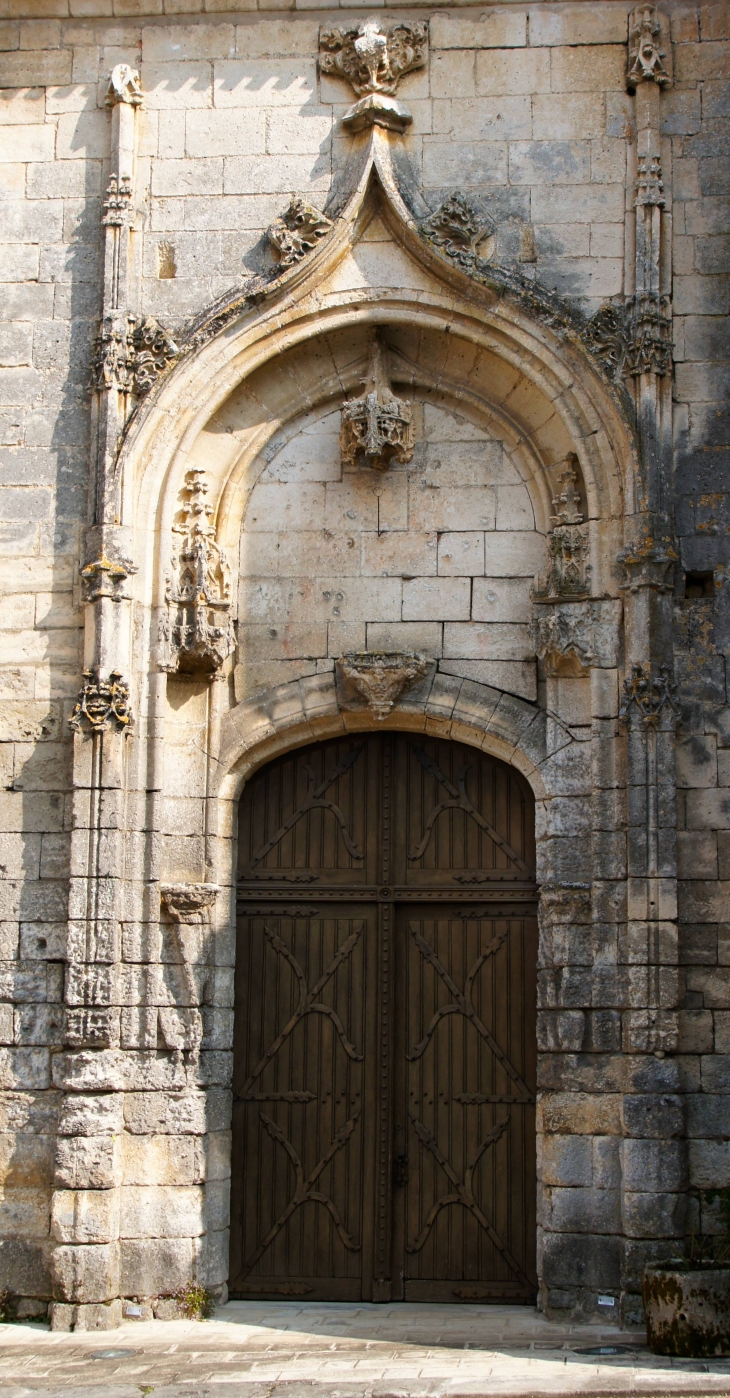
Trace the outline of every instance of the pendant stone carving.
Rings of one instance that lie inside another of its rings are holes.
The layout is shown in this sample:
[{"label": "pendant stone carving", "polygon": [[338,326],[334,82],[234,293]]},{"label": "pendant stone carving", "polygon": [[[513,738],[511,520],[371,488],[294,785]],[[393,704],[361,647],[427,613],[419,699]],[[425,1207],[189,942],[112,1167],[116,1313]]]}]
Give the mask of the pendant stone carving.
[{"label": "pendant stone carving", "polygon": [[214,526],[211,522],[212,507],[206,500],[208,488],[204,473],[199,467],[187,472],[185,489],[188,497],[182,524],[173,527],[173,534],[179,536],[179,543],[173,543],[172,573],[168,575],[166,596],[167,614],[163,619],[162,636],[165,652],[162,668],[169,672],[211,675],[219,669],[233,648],[234,642],[231,608],[230,570],[225,552],[216,542]]},{"label": "pendant stone carving", "polygon": [[387,372],[383,347],[376,333],[371,346],[364,397],[344,402],[341,413],[340,448],[343,465],[352,467],[359,461],[372,469],[385,470],[393,462],[403,465],[411,461],[414,451],[415,438],[412,407],[410,403],[395,396],[391,389]]},{"label": "pendant stone carving", "polygon": [[354,132],[376,124],[401,132],[412,122],[412,114],[394,96],[401,76],[426,64],[427,25],[422,22],[399,23],[391,26],[383,26],[378,18],[370,17],[356,27],[323,29],[320,34],[320,69],[322,73],[342,78],[349,82],[360,100],[345,113],[342,124]]},{"label": "pendant stone carving", "polygon": [[637,716],[645,727],[657,727],[663,717],[668,718],[671,726],[677,723],[679,713],[676,695],[677,687],[669,666],[661,666],[653,671],[651,666],[635,663],[624,682],[619,717],[628,723]]},{"label": "pendant stone carving", "polygon": [[337,677],[339,681],[341,707],[347,707],[347,688],[352,688],[364,699],[368,708],[376,719],[383,720],[388,716],[400,695],[418,679],[426,675],[427,661],[423,656],[413,653],[353,652],[342,655],[336,663]]}]

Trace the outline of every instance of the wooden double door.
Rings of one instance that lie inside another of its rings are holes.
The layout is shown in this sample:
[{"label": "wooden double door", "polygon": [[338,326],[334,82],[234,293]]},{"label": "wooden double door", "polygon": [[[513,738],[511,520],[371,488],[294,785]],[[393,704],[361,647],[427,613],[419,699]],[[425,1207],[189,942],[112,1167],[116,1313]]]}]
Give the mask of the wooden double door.
[{"label": "wooden double door", "polygon": [[535,1294],[535,997],[537,937],[534,874],[534,806],[529,786],[514,769],[472,748],[441,740],[388,732],[344,737],[288,754],[260,771],[246,787],[241,801],[235,1028],[230,1292],[234,1296],[324,1300],[531,1301]]}]

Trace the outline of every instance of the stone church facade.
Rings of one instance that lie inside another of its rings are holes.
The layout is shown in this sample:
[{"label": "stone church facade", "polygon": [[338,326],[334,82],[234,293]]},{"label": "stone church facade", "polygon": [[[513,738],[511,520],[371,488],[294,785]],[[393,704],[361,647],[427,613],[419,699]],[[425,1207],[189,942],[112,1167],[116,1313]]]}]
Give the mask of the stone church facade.
[{"label": "stone church facade", "polygon": [[[417,6],[380,12],[203,0],[1,0],[0,154],[3,247],[0,273],[2,916],[0,923],[0,1281],[23,1316],[47,1314],[57,1329],[112,1327],[131,1301],[146,1315],[174,1313],[174,1294],[196,1282],[216,1295],[333,1296],[532,1300],[553,1313],[640,1319],[644,1262],[676,1254],[693,1219],[718,1227],[708,1191],[730,1187],[730,831],[728,333],[727,101],[730,13],[721,0]],[[386,1022],[404,1017],[397,909],[432,898],[449,921],[453,964],[436,947],[439,917],[409,927],[422,993],[408,1064],[443,1046],[422,1105],[454,1095],[476,1123],[460,1166],[425,1117],[392,1124]],[[341,1058],[375,1084],[309,1156],[303,1116],[338,1090]],[[397,1268],[387,1248],[418,1151],[432,1172]],[[382,851],[398,847],[404,762],[423,784],[403,818],[422,840],[388,873]],[[447,1220],[463,1252],[403,1282]],[[365,1260],[366,1209],[342,1161],[359,1130],[373,1221]],[[481,1090],[455,1093],[460,1049],[477,1033]],[[498,973],[511,926],[535,916],[540,933]],[[246,1048],[269,1012],[274,1038],[246,1078]],[[347,897],[363,919],[339,934],[331,901]],[[255,1103],[258,1156],[239,1123],[242,1102]],[[288,1035],[291,1077],[265,1075]],[[522,1068],[503,1038],[521,1015]],[[295,1075],[320,1053],[317,1085]],[[333,939],[315,986],[315,947]],[[524,1112],[519,1141],[500,1112]],[[473,968],[453,969],[475,935]],[[239,801],[250,832],[237,855]],[[494,1252],[470,1252],[472,1226]],[[243,966],[257,924],[263,950]],[[493,1021],[484,985],[494,963]]]}]

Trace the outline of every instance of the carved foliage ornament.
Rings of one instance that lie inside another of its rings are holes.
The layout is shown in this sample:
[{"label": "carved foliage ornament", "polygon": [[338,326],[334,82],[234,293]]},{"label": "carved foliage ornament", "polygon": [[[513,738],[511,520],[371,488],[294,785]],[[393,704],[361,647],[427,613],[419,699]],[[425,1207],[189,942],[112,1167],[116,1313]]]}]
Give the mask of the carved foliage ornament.
[{"label": "carved foliage ornament", "polygon": [[589,322],[582,335],[583,341],[591,353],[597,358],[607,375],[614,380],[649,373],[663,375],[668,372],[671,362],[670,320],[668,315],[669,303],[667,297],[651,292],[636,293],[627,303],[606,303]]},{"label": "carved foliage ornament", "polygon": [[580,497],[576,488],[578,478],[574,465],[575,457],[571,454],[559,479],[563,491],[553,499],[554,513],[552,517],[553,528],[548,540],[550,568],[546,581],[538,579],[534,594],[535,598],[554,598],[583,596],[589,591],[591,570],[588,562],[588,533],[579,507]]},{"label": "carved foliage ornament", "polygon": [[353,466],[359,460],[369,467],[384,471],[393,461],[405,465],[412,459],[414,450],[414,433],[412,407],[410,403],[395,396],[390,388],[382,345],[376,333],[372,341],[364,396],[344,403],[341,414],[340,448],[343,465]]},{"label": "carved foliage ornament", "polygon": [[121,226],[131,221],[131,210],[132,190],[131,179],[127,176],[119,177],[114,173],[110,178],[104,202],[104,215],[102,221],[104,227]]},{"label": "carved foliage ornament", "polygon": [[111,389],[132,393],[139,397],[145,396],[162,373],[178,359],[180,350],[171,335],[151,316],[138,324],[134,316],[116,313],[105,317],[96,343],[92,367],[93,384],[98,390]]},{"label": "carved foliage ornament", "polygon": [[172,528],[179,541],[173,544],[172,573],[168,575],[166,592],[167,612],[163,620],[162,637],[166,650],[162,668],[170,672],[213,674],[220,667],[234,646],[232,619],[230,615],[231,599],[230,570],[225,552],[216,542],[214,526],[211,522],[212,507],[206,500],[208,487],[203,470],[196,468],[187,473],[185,490],[188,497],[182,523]]},{"label": "carved foliage ornament", "polygon": [[657,726],[664,715],[675,721],[678,716],[676,688],[669,666],[661,666],[653,672],[650,666],[635,663],[624,682],[619,717],[630,722],[633,717],[639,717],[645,726]]},{"label": "carved foliage ornament", "polygon": [[352,684],[366,702],[375,719],[382,720],[387,717],[400,695],[418,678],[422,678],[426,672],[427,662],[424,657],[411,652],[403,653],[363,652],[343,654],[336,663],[341,676]]},{"label": "carved foliage ornament", "polygon": [[129,558],[121,554],[115,556],[102,551],[97,557],[93,558],[81,567],[80,572],[83,602],[92,603],[106,597],[117,602],[129,600],[128,595],[124,590],[124,583],[129,576],[137,572],[137,567]]},{"label": "carved foliage ornament", "polygon": [[435,212],[421,224],[421,232],[426,239],[463,265],[473,265],[477,257],[477,248],[494,232],[494,225],[491,219],[483,213],[463,194],[457,191],[447,198]]},{"label": "carved foliage ornament", "polygon": [[659,47],[662,34],[662,27],[657,8],[649,5],[640,5],[631,13],[629,21],[629,40],[627,85],[632,91],[643,81],[652,81],[661,86],[669,84],[670,78],[663,61],[666,55],[664,50]]},{"label": "carved foliage ornament", "polygon": [[103,680],[99,671],[87,670],[83,672],[83,683],[69,721],[71,727],[78,732],[100,733],[113,729],[124,731],[129,727],[131,720],[129,687],[119,671],[113,670],[107,680]]},{"label": "carved foliage ornament", "polygon": [[345,29],[335,28],[322,30],[320,37],[320,68],[322,72],[347,80],[359,97],[375,93],[394,94],[403,75],[424,65],[427,25],[421,22],[401,23],[385,28],[377,18],[370,17],[356,27]]},{"label": "carved foliage ornament", "polygon": [[280,266],[287,267],[294,265],[317,247],[318,243],[326,236],[333,226],[332,222],[318,210],[300,198],[293,197],[288,208],[282,216],[276,219],[267,231],[267,239],[278,255]]}]

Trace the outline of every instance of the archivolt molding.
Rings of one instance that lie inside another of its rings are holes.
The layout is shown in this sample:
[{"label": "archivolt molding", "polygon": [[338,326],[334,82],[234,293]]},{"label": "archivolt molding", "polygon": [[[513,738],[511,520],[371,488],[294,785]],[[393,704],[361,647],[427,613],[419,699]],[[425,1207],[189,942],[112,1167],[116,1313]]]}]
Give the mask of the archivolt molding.
[{"label": "archivolt molding", "polygon": [[[417,215],[407,205],[398,185],[404,174],[395,171],[389,135],[377,128],[355,143],[359,179],[349,175],[349,199],[335,191],[328,212],[334,228],[316,250],[267,282],[260,278],[198,320],[182,343],[180,360],[155,386],[130,423],[117,465],[123,498],[122,517],[128,521],[150,520],[150,527],[169,533],[181,482],[198,435],[230,396],[263,365],[278,359],[285,350],[345,328],[398,325],[440,334],[450,349],[459,344],[486,351],[518,370],[526,381],[526,393],[540,394],[559,416],[584,474],[590,517],[615,520],[632,510],[630,485],[636,460],[636,441],[619,393],[606,384],[571,330],[546,324],[494,279],[481,285],[440,249],[423,240]],[[335,273],[359,242],[375,214],[381,217],[396,243],[425,276],[421,290],[404,292],[394,285],[340,286]],[[229,513],[230,480],[213,482],[216,523]],[[259,441],[249,441],[249,456],[256,453],[285,418],[263,425]],[[141,571],[140,587],[152,601],[154,590],[149,566]],[[531,433],[518,423],[523,439]]]},{"label": "archivolt molding", "polygon": [[216,782],[210,793],[216,802],[236,802],[246,782],[258,768],[285,751],[347,732],[398,730],[428,733],[479,747],[515,767],[528,779],[537,801],[548,801],[558,790],[554,772],[556,755],[572,745],[580,747],[564,724],[537,705],[474,681],[442,673],[429,666],[425,677],[401,696],[385,719],[376,718],[367,710],[340,710],[333,671],[291,681],[234,707],[222,720]]}]

